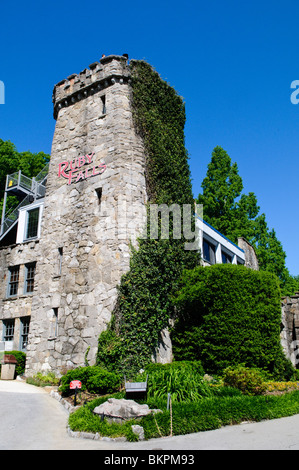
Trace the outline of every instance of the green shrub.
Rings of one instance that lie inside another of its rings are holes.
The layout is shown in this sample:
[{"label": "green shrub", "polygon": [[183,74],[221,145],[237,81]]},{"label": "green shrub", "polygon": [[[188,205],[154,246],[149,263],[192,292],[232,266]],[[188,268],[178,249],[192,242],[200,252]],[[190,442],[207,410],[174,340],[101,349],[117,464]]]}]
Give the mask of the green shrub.
[{"label": "green shrub", "polygon": [[267,387],[263,379],[262,374],[258,370],[245,367],[242,365],[235,367],[229,367],[225,369],[223,375],[224,385],[236,388],[242,391],[242,393],[249,395],[259,395],[265,392]]},{"label": "green shrub", "polygon": [[243,363],[248,367],[263,369],[267,371],[277,379],[289,380],[294,373],[294,369],[283,353],[280,338],[281,314],[279,281],[276,276],[268,272],[255,271],[243,266],[228,264],[221,264],[208,267],[197,267],[192,270],[185,271],[181,279],[181,284],[174,301],[177,307],[177,317],[174,328],[171,333],[174,357],[183,360],[195,360],[200,359],[206,372],[213,374],[220,374],[226,367]]},{"label": "green shrub", "polygon": [[71,381],[76,380],[80,380],[82,385],[81,389],[82,391],[87,390],[91,393],[103,394],[110,393],[119,389],[122,380],[120,376],[104,369],[98,366],[89,366],[85,367],[81,367],[68,371],[65,375],[61,377],[61,384],[59,389],[63,395],[68,395],[72,393],[69,387]]},{"label": "green shrub", "polygon": [[103,394],[112,393],[120,388],[121,382],[120,376],[102,369],[103,370],[99,369],[95,374],[89,377],[86,384],[87,388],[90,393]]}]

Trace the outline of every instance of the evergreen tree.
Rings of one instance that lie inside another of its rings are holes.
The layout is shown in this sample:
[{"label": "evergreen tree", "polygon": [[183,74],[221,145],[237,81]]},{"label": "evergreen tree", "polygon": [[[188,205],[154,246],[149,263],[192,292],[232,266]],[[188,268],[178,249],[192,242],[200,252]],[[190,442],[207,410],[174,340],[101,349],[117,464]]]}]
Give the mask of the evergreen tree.
[{"label": "evergreen tree", "polygon": [[218,146],[212,153],[212,159],[208,166],[207,174],[202,183],[203,192],[198,197],[197,203],[203,204],[204,219],[236,244],[238,236],[242,236],[248,239],[252,236],[254,228],[254,220],[260,209],[257,204],[256,196],[252,193],[241,195],[243,188],[242,178],[238,175],[238,168],[236,163],[232,164],[229,156],[225,150]]},{"label": "evergreen tree", "polygon": [[299,283],[297,277],[291,276],[285,264],[286,255],[281,243],[277,238],[275,230],[268,227],[265,214],[259,214],[260,208],[257,203],[257,199],[254,193],[242,194],[243,186],[242,179],[239,174],[237,164],[232,162],[226,151],[218,146],[213,150],[211,161],[208,166],[207,174],[202,183],[203,192],[198,197],[197,202],[203,205],[204,220],[217,229],[236,244],[238,237],[243,237],[254,246],[258,258],[260,269],[264,271],[272,272],[279,278],[283,294],[290,294],[299,289]]}]

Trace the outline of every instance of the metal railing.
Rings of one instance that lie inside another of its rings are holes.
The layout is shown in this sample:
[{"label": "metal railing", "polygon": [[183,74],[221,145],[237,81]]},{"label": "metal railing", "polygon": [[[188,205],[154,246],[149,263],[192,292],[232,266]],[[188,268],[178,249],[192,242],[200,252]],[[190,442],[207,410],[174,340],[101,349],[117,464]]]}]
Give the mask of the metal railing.
[{"label": "metal railing", "polygon": [[28,191],[32,191],[32,178],[30,178],[22,174],[21,171],[19,171],[7,176],[7,185],[6,190],[8,190],[17,186],[18,186]]},{"label": "metal railing", "polygon": [[6,191],[8,191],[16,187],[23,189],[27,192],[30,192],[38,197],[43,197],[45,193],[45,184],[49,168],[49,162],[41,171],[36,177],[30,178],[22,174],[21,170],[7,176]]},{"label": "metal railing", "polygon": [[30,178],[22,174],[21,170],[7,176],[5,192],[9,192],[12,188],[17,188],[27,194],[21,202],[17,206],[13,208],[6,214],[5,211],[6,204],[5,204],[1,228],[0,237],[1,239],[16,222],[19,216],[19,209],[24,206],[31,204],[35,200],[45,196],[46,186],[46,181],[49,168],[49,164],[48,162],[38,175],[34,178]]},{"label": "metal railing", "polygon": [[19,204],[14,208],[12,208],[6,215],[5,213],[5,218],[3,222],[3,224],[1,228],[1,236],[7,232],[18,219],[19,215],[19,209],[24,206],[30,204],[32,196],[29,194],[22,200],[20,204]]}]

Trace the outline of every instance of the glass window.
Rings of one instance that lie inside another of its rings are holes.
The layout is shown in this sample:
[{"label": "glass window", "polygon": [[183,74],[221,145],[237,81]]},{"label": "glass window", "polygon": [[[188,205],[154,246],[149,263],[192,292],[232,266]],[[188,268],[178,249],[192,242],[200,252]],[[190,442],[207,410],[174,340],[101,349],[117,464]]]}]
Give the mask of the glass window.
[{"label": "glass window", "polygon": [[32,293],[34,289],[34,281],[35,273],[36,263],[31,263],[26,265],[26,269],[25,288],[25,293]]},{"label": "glass window", "polygon": [[231,256],[226,253],[222,251],[222,263],[224,264],[228,263],[232,263],[232,256]]},{"label": "glass window", "polygon": [[39,211],[39,208],[34,208],[36,209],[29,210],[27,214],[27,222],[26,235],[26,239],[36,238],[38,234]]},{"label": "glass window", "polygon": [[16,267],[11,267],[9,270],[9,276],[8,295],[9,297],[14,296],[16,296],[18,293],[19,277],[19,266],[14,266]]},{"label": "glass window", "polygon": [[216,256],[215,255],[216,249],[215,245],[214,245],[205,239],[203,241],[203,256],[204,260],[205,260],[212,264],[215,264],[216,260]]},{"label": "glass window", "polygon": [[13,341],[14,335],[14,326],[15,322],[14,319],[9,319],[11,320],[3,320],[3,341]]},{"label": "glass window", "polygon": [[21,318],[21,334],[20,338],[21,342],[20,348],[22,351],[26,350],[26,349],[28,342],[28,338],[30,321],[30,317],[23,317],[25,318]]}]

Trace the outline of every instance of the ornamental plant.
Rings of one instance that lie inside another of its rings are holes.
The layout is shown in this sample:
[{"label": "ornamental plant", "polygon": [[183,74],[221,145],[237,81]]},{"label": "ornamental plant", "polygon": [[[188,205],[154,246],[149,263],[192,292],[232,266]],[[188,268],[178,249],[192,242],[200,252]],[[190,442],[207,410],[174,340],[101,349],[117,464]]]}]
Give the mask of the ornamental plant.
[{"label": "ornamental plant", "polygon": [[224,386],[234,387],[242,391],[242,393],[249,395],[258,395],[262,394],[266,391],[267,387],[263,379],[261,372],[256,369],[251,369],[242,365],[238,365],[236,368],[232,366],[225,369],[223,375]]}]

